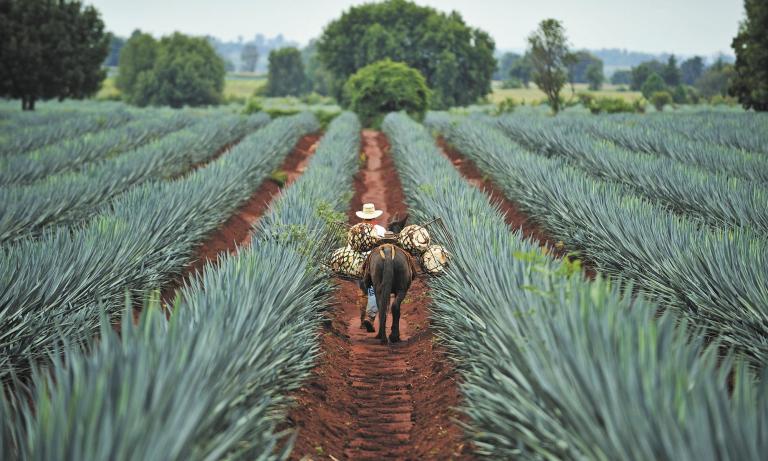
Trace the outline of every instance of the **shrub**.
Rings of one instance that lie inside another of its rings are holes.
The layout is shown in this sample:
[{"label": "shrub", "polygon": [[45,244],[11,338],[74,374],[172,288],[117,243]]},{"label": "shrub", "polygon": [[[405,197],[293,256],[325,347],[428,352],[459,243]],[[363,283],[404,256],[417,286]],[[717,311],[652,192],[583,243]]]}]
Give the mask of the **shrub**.
[{"label": "shrub", "polygon": [[653,104],[657,111],[663,111],[664,107],[669,104],[673,103],[673,97],[669,92],[665,91],[656,91],[651,96],[651,103]]},{"label": "shrub", "polygon": [[404,64],[385,59],[363,67],[350,77],[344,86],[342,105],[358,114],[364,126],[378,126],[385,115],[390,112],[405,111],[410,115],[418,118],[422,118],[428,106],[430,93],[423,76],[419,71]]},{"label": "shrub", "polygon": [[650,99],[653,94],[657,92],[661,92],[666,90],[667,88],[665,83],[661,76],[657,73],[652,73],[646,80],[643,84],[641,88],[642,93],[645,98]]},{"label": "shrub", "polygon": [[243,108],[243,113],[249,115],[263,110],[263,106],[261,104],[261,100],[257,98],[250,98],[247,102],[244,109]]},{"label": "shrub", "polygon": [[590,112],[594,114],[607,113],[611,114],[616,113],[627,113],[644,112],[640,110],[637,104],[629,102],[621,98],[603,97],[592,97],[589,95],[579,95],[583,105],[590,110]]},{"label": "shrub", "polygon": [[495,115],[500,115],[513,112],[515,108],[518,104],[516,100],[512,97],[508,97],[496,104]]},{"label": "shrub", "polygon": [[512,77],[502,82],[502,89],[515,89],[522,88],[523,84],[520,79]]}]

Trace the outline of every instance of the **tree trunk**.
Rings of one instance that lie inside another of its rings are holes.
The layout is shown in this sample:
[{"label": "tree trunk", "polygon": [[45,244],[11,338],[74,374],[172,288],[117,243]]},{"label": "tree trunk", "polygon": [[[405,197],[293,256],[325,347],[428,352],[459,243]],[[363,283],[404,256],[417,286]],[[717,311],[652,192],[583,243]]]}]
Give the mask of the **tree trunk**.
[{"label": "tree trunk", "polygon": [[33,111],[35,108],[35,98],[30,96],[23,96],[21,100],[22,104],[22,110],[25,111]]},{"label": "tree trunk", "polygon": [[31,97],[28,104],[28,110],[33,111],[35,110],[35,105],[36,99],[35,97]]}]

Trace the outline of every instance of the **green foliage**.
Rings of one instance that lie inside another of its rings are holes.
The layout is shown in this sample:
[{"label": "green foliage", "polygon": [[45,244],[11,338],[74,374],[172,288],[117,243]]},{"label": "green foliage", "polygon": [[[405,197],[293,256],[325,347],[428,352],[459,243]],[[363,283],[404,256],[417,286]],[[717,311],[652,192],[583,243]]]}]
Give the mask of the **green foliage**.
[{"label": "green foliage", "polygon": [[554,19],[546,19],[539,24],[539,28],[528,37],[529,49],[533,71],[533,79],[536,84],[547,96],[550,107],[556,115],[560,109],[560,91],[566,81],[567,76],[566,59],[568,55],[568,45],[563,26],[560,22]]},{"label": "green foliage", "polygon": [[117,67],[119,64],[119,59],[122,49],[126,42],[127,41],[123,38],[115,35],[109,32],[109,51],[103,65],[110,67]]},{"label": "green foliage", "polygon": [[694,56],[681,63],[680,68],[681,82],[686,85],[693,85],[699,77],[703,74],[704,68],[703,59],[699,56]]},{"label": "green foliage", "polygon": [[285,185],[288,179],[288,173],[282,170],[275,170],[270,174],[269,178],[279,186],[282,187]]},{"label": "green foliage", "polygon": [[611,83],[615,85],[626,85],[631,84],[632,80],[632,70],[617,70],[612,74],[611,79]]},{"label": "green foliage", "polygon": [[221,101],[225,72],[224,62],[205,38],[190,37],[177,32],[169,36],[163,37],[158,44],[156,57],[151,69],[140,72],[132,88],[126,95],[131,103],[141,106],[152,105],[165,105],[177,108],[184,106],[200,106],[217,104]]},{"label": "green foliage", "polygon": [[533,65],[531,59],[530,53],[527,53],[519,59],[514,61],[510,67],[508,75],[513,79],[519,80],[526,88],[528,88],[533,74]]},{"label": "green foliage", "polygon": [[317,48],[317,40],[313,39],[306,47],[301,50],[302,57],[308,89],[317,94],[324,96],[328,96],[332,93],[333,81],[333,75],[325,68],[320,60]]},{"label": "green foliage", "polygon": [[670,87],[674,87],[680,85],[681,78],[680,71],[677,66],[677,61],[674,55],[671,55],[668,59],[668,61],[661,75],[663,78],[666,85]]},{"label": "green foliage", "polygon": [[753,109],[757,111],[768,111],[768,4],[763,0],[744,0],[746,19],[741,23],[738,34],[733,40],[731,45],[736,54],[735,74],[730,92],[731,96],[736,96],[745,109]]},{"label": "green foliage", "polygon": [[495,115],[500,115],[513,112],[515,108],[520,104],[512,97],[508,97],[498,103],[494,112]]},{"label": "green foliage", "polygon": [[727,97],[733,79],[735,78],[735,71],[733,65],[724,63],[722,60],[719,60],[707,69],[696,81],[695,86],[703,98],[711,99],[716,96]]},{"label": "green foliage", "polygon": [[[767,440],[763,423],[768,419],[768,395],[765,384],[756,382],[746,367],[728,355],[721,360],[717,341],[709,348],[701,330],[670,310],[659,316],[663,302],[657,303],[633,291],[633,285],[584,280],[574,268],[561,268],[559,261],[539,256],[536,242],[524,241],[520,232],[511,230],[486,195],[466,182],[435,145],[428,132],[406,118],[394,113],[383,122],[415,220],[440,215],[454,238],[452,266],[444,276],[430,281],[434,327],[462,376],[463,409],[469,418],[466,429],[478,453],[491,459],[695,459],[699,453],[728,453],[744,459],[760,459]],[[498,143],[505,138],[487,133],[463,136],[462,151],[493,177],[510,199],[535,202],[531,209],[543,224],[570,220],[578,242],[595,241],[594,232],[585,230],[581,221],[599,206],[608,220],[621,206],[601,206],[605,189],[584,187],[578,197],[562,163],[537,156]],[[618,219],[602,223],[601,236],[636,226]],[[645,233],[639,240],[605,244],[605,253],[611,255],[635,242],[649,240],[654,233]],[[663,264],[642,265],[633,256],[623,259],[623,266],[659,269]],[[729,392],[727,377],[732,369],[739,391]],[[423,184],[438,191],[431,195],[418,193]],[[572,197],[565,208],[559,199]]]},{"label": "green foliage", "polygon": [[249,98],[246,103],[242,113],[248,115],[263,111],[262,101],[258,98]]},{"label": "green foliage", "polygon": [[664,64],[657,61],[647,61],[631,69],[632,75],[632,79],[630,89],[634,91],[641,91],[642,86],[653,73],[657,73],[661,76],[664,72],[665,68]]},{"label": "green foliage", "polygon": [[106,74],[101,68],[109,49],[110,35],[104,32],[104,24],[97,10],[78,1],[24,0],[4,0],[0,5],[0,54],[2,61],[0,68],[0,97],[18,98],[22,101],[22,110],[34,110],[36,101],[41,100],[73,98],[82,99],[95,93],[99,88]]},{"label": "green foliage", "polygon": [[603,61],[586,51],[571,52],[568,58],[568,81],[572,83],[591,83],[588,73],[590,68],[597,65],[602,75]]},{"label": "green foliage", "polygon": [[298,49],[291,47],[287,47],[270,51],[269,60],[268,79],[266,87],[266,95],[271,96],[297,96],[305,93],[307,84],[304,72],[304,66],[302,62],[301,54]]},{"label": "green foliage", "polygon": [[118,62],[119,68],[119,72],[115,82],[116,87],[125,95],[129,95],[133,94],[138,77],[143,72],[150,72],[154,66],[155,61],[158,53],[158,42],[149,34],[136,30],[126,42],[121,51]]},{"label": "green foliage", "polygon": [[603,72],[603,68],[602,61],[590,64],[586,71],[586,78],[589,84],[589,89],[593,91],[597,91],[601,88],[605,78]]},{"label": "green foliage", "polygon": [[447,14],[404,0],[388,0],[377,3],[370,3],[352,7],[326,27],[318,43],[318,49],[320,60],[333,77],[333,92],[340,100],[343,95],[343,86],[350,76],[363,67],[386,58],[403,63],[419,71],[425,78],[434,95],[432,102],[435,107],[462,106],[471,104],[489,94],[491,78],[497,63],[493,55],[494,43],[488,34],[478,29],[468,27],[458,13]]},{"label": "green foliage", "polygon": [[505,80],[509,77],[511,69],[515,62],[523,58],[518,54],[510,52],[505,52],[497,61],[497,66],[496,70],[493,75],[493,80]]},{"label": "green foliage", "polygon": [[639,112],[638,105],[628,102],[622,98],[604,97],[593,97],[589,94],[579,94],[582,104],[589,109],[592,114],[609,113],[607,114],[622,113],[632,113]]},{"label": "green foliage", "polygon": [[1,324],[0,379],[5,383],[15,374],[27,375],[31,364],[45,359],[62,340],[78,347],[99,331],[99,311],[93,307],[99,301],[111,317],[122,309],[125,294],[143,295],[176,277],[194,256],[194,249],[236,210],[291,150],[301,135],[317,129],[317,123],[311,113],[293,117],[276,120],[242,141],[224,156],[176,181],[153,181],[132,189],[115,200],[85,226],[73,228],[57,228],[36,240],[25,239],[0,254],[0,287],[10,320]]},{"label": "green foliage", "polygon": [[501,87],[504,89],[515,89],[522,88],[523,84],[519,79],[512,77],[503,81]]},{"label": "green foliage", "polygon": [[662,77],[656,73],[652,73],[643,84],[641,88],[641,92],[646,99],[650,100],[654,93],[659,92],[666,91],[667,87]]},{"label": "green foliage", "polygon": [[672,95],[667,91],[657,91],[652,93],[649,99],[655,108],[659,112],[663,111],[664,107],[672,103],[673,99]]},{"label": "green foliage", "polygon": [[409,67],[403,63],[397,63],[387,59],[369,65],[361,69],[351,76],[345,85],[343,102],[344,106],[355,112],[360,118],[364,126],[378,126],[381,120],[387,113],[395,111],[405,111],[412,116],[422,118],[429,104],[429,92],[424,77],[415,69]]}]

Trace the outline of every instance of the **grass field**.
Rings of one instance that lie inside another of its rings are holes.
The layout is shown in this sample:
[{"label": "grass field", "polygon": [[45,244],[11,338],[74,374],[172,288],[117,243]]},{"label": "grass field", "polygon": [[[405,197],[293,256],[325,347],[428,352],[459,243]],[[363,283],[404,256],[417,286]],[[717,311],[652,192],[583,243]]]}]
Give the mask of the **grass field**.
[{"label": "grass field", "polygon": [[[225,82],[224,93],[225,100],[244,100],[253,95],[256,90],[262,87],[266,84],[266,78],[263,76],[251,77],[253,76],[244,76],[240,74],[227,75]],[[96,99],[109,100],[119,99],[120,92],[115,85],[115,76],[110,76],[105,79],[101,89],[96,95]]]},{"label": "grass field", "polygon": [[[493,82],[493,90],[489,98],[490,102],[497,103],[509,97],[528,103],[537,100],[546,99],[546,95],[533,84],[528,88],[506,89],[501,88],[501,82]],[[604,85],[602,89],[598,91],[588,91],[588,84],[575,84],[576,93],[587,92],[598,97],[609,97],[620,98],[631,102],[642,97],[642,94],[638,91],[618,91],[619,85]],[[567,84],[560,93],[567,99],[571,96],[571,87]]]}]

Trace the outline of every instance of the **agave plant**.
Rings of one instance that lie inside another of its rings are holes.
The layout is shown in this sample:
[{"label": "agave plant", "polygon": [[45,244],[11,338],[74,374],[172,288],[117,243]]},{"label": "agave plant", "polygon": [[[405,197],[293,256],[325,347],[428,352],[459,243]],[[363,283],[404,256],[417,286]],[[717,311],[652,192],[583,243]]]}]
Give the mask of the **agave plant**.
[{"label": "agave plant", "polygon": [[519,117],[495,120],[506,133],[532,151],[562,157],[572,164],[597,177],[622,184],[677,213],[681,213],[715,227],[745,227],[768,237],[768,190],[763,185],[746,180],[726,176],[686,165],[665,157],[643,155],[620,148],[611,142],[597,139],[570,123],[550,123]]},{"label": "agave plant", "polygon": [[[671,311],[658,317],[660,306],[640,296],[632,297],[632,285],[626,287],[600,279],[588,282],[569,263],[556,261],[504,224],[502,214],[482,191],[469,185],[435,146],[428,132],[404,115],[390,114],[383,122],[411,210],[418,219],[440,216],[452,233],[452,264],[442,277],[431,280],[432,318],[440,338],[460,369],[464,401],[462,407],[470,418],[466,431],[479,455],[502,459],[760,459],[768,445],[768,387],[765,380],[756,383],[749,369],[729,355],[720,358],[717,343],[706,347],[699,330]],[[734,394],[729,395],[726,377],[733,369]]]},{"label": "agave plant", "polygon": [[84,227],[75,229],[59,228],[46,233],[38,240],[24,240],[4,248],[0,255],[0,376],[5,381],[14,373],[25,374],[31,362],[42,359],[62,337],[73,344],[84,342],[98,330],[98,312],[91,307],[100,300],[110,316],[120,311],[126,291],[138,297],[172,279],[194,256],[194,249],[212,231],[228,218],[240,204],[247,200],[262,181],[290,151],[301,135],[316,130],[318,125],[313,115],[306,113],[276,120],[248,137],[222,157],[177,181],[148,183],[124,193]]},{"label": "agave plant", "polygon": [[758,366],[768,363],[768,273],[768,241],[745,229],[711,230],[629,193],[624,186],[596,180],[556,159],[550,159],[528,153],[494,128],[472,119],[450,125],[445,133],[450,141],[494,179],[508,197],[515,201],[555,237],[566,242],[594,262],[599,270],[609,275],[632,281],[647,294],[663,304],[685,313],[695,325],[706,327],[728,344],[751,356]]},{"label": "agave plant", "polygon": [[163,112],[155,113],[150,112],[146,116],[119,127],[85,135],[44,147],[33,152],[0,157],[0,186],[16,185],[33,183],[53,174],[78,170],[82,165],[101,160],[136,148],[190,125],[196,119],[184,112],[170,115]]},{"label": "agave plant", "polygon": [[134,150],[84,169],[76,173],[50,176],[45,180],[29,186],[0,188],[0,244],[38,235],[45,229],[55,225],[76,225],[94,216],[100,207],[121,193],[148,181],[175,177],[189,170],[192,166],[211,158],[225,145],[266,124],[270,118],[264,114],[257,114],[246,119],[233,115],[222,116],[211,119],[206,118],[185,129]]},{"label": "agave plant", "polygon": [[38,149],[48,145],[63,142],[68,142],[72,138],[90,133],[116,127],[124,124],[135,118],[132,114],[121,107],[116,110],[104,112],[100,111],[75,117],[67,116],[58,123],[50,124],[17,130],[13,131],[11,136],[4,136],[0,146],[0,156],[20,154]]},{"label": "agave plant", "polygon": [[225,254],[216,266],[206,266],[201,277],[183,290],[169,322],[150,305],[146,306],[137,326],[125,318],[119,339],[103,317],[100,339],[87,354],[78,348],[66,347],[62,359],[56,354],[48,372],[35,374],[32,404],[2,401],[1,443],[5,453],[24,459],[221,459],[284,459],[292,445],[284,432],[275,432],[290,391],[300,385],[309,372],[319,349],[315,332],[325,306],[324,299],[330,287],[313,258],[304,253],[305,242],[295,239],[274,239],[273,235],[284,235],[285,225],[303,228],[311,239],[326,231],[325,212],[346,210],[359,147],[359,124],[354,114],[344,113],[331,123],[305,173],[278,197],[260,223],[252,243],[234,256]]}]

